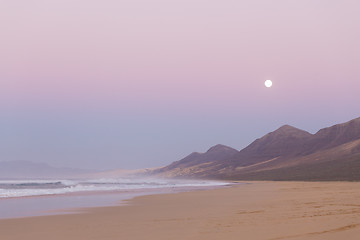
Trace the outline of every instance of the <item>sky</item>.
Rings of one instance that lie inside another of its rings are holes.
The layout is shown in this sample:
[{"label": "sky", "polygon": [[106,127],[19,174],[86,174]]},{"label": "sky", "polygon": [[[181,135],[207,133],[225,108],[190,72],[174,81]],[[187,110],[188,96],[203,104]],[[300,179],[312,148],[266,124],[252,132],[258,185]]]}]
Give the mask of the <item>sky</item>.
[{"label": "sky", "polygon": [[[221,0],[1,0],[0,14],[0,161],[22,160],[47,163],[54,166],[96,169],[102,170],[116,168],[132,169],[163,166],[180,159],[193,152],[204,152],[214,144],[223,144],[240,150],[256,139],[286,124],[314,133],[319,129],[360,117],[360,16],[358,12],[360,0]],[[266,79],[274,81],[271,89],[263,86]]]}]

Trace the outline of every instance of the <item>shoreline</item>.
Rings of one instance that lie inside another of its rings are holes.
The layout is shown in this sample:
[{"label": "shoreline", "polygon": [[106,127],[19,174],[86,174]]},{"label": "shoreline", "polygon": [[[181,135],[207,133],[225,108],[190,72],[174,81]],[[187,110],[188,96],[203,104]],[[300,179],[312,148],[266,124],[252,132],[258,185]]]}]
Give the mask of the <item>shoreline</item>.
[{"label": "shoreline", "polygon": [[154,240],[171,239],[228,239],[269,240],[291,239],[298,240],[323,239],[329,240],[342,238],[352,240],[358,239],[360,232],[360,182],[247,182],[253,184],[244,184],[216,189],[166,194],[140,196],[124,201],[128,204],[122,206],[87,208],[84,212],[67,215],[60,215],[14,219],[0,219],[0,239],[7,240],[27,239],[31,240],[60,239],[115,239],[125,239],[129,240],[146,239]]},{"label": "shoreline", "polygon": [[125,201],[130,200],[136,197],[161,194],[174,194],[182,192],[188,192],[220,188],[232,184],[230,183],[226,185],[202,186],[184,186],[170,187],[148,188],[126,189],[119,190],[87,191],[72,192],[66,193],[25,196],[0,198],[0,219],[15,219],[45,216],[60,215],[73,214],[90,210],[93,208],[102,207],[110,207],[123,206]]}]

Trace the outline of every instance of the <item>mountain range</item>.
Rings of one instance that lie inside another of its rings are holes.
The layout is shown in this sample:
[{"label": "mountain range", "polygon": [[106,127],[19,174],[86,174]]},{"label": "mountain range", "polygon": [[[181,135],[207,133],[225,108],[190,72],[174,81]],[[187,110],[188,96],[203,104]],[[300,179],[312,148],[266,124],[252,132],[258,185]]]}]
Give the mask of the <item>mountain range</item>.
[{"label": "mountain range", "polygon": [[150,176],[172,178],[187,178],[226,180],[272,180],[305,181],[360,181],[360,117],[348,122],[321,129],[317,133],[313,134],[291,126],[285,125],[257,139],[240,151],[224,145],[219,144],[212,147],[205,153],[194,152],[182,159],[167,166],[154,169],[127,170],[119,169],[100,172],[69,168],[56,168],[44,163],[37,163],[25,161],[16,161],[0,162],[0,179],[49,178],[67,177],[78,178],[93,178],[139,176]]},{"label": "mountain range", "polygon": [[165,167],[154,170],[152,174],[163,177],[182,178],[199,178],[233,180],[273,180],[338,181],[360,181],[360,118],[356,118],[348,122],[321,129],[317,133],[313,134],[291,126],[285,125],[274,131],[256,140],[240,151],[224,145],[217,145],[211,148],[206,153],[193,153],[188,156]]},{"label": "mountain range", "polygon": [[18,160],[20,161],[6,161],[0,162],[0,179],[31,179],[35,178],[39,179],[46,178],[54,178],[73,177],[91,173],[95,171],[79,169],[71,168],[64,168],[54,167],[49,165],[45,163],[37,163],[28,161],[24,161]]}]

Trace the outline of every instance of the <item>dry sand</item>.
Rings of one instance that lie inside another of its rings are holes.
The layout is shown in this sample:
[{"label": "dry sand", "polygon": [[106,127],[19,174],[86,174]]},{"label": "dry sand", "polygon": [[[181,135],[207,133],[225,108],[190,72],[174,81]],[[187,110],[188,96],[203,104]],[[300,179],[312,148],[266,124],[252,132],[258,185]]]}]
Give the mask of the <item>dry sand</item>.
[{"label": "dry sand", "polygon": [[17,219],[0,220],[0,240],[16,239],[21,240],[54,240],[58,239],[75,240],[91,239],[106,240],[114,239],[119,240],[178,240],[210,240],[214,239],[229,240],[233,239],[256,240],[277,240],[286,239],[297,240],[304,239],[309,240],[316,239],[337,240],[341,239],[352,240],[360,240],[360,183],[342,182],[323,182],[319,183],[297,182],[256,182],[251,184],[234,186],[220,189],[138,197],[129,201],[129,206],[109,207],[88,209],[87,213],[68,215],[63,215]]}]

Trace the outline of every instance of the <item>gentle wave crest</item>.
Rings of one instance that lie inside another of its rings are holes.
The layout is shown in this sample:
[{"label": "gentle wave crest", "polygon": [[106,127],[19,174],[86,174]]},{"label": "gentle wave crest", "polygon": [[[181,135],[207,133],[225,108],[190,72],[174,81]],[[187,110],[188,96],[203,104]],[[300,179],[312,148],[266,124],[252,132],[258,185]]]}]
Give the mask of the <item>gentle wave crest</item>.
[{"label": "gentle wave crest", "polygon": [[72,193],[78,192],[101,191],[132,190],[139,189],[169,188],[186,187],[198,187],[217,186],[226,185],[229,183],[213,181],[187,181],[156,179],[137,179],[115,178],[104,178],[100,179],[74,180],[68,180],[64,179],[60,180],[0,180],[0,198],[19,197],[31,196],[48,195]]}]

